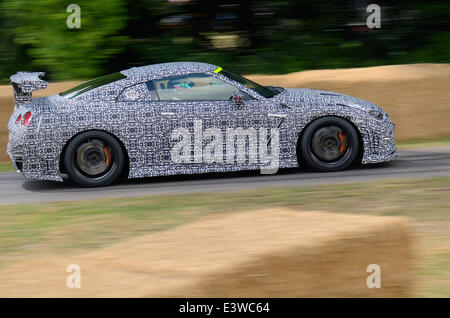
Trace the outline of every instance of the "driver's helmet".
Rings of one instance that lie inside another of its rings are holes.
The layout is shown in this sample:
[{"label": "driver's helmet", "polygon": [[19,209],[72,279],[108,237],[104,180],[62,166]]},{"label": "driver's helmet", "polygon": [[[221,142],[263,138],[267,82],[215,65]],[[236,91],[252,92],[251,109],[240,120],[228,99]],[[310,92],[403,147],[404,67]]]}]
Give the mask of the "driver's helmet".
[{"label": "driver's helmet", "polygon": [[195,86],[195,85],[196,84],[191,81],[183,79],[179,79],[181,80],[175,80],[171,81],[168,83],[168,87],[169,89],[173,89],[177,92],[182,93],[186,92],[187,90]]}]

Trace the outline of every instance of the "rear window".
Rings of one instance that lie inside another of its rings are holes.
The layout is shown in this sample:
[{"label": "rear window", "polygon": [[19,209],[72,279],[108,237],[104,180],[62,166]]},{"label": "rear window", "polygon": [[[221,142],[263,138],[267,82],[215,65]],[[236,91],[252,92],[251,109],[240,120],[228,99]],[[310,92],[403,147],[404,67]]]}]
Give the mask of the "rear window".
[{"label": "rear window", "polygon": [[114,82],[121,79],[126,78],[126,76],[119,72],[118,72],[96,78],[81,84],[77,86],[66,91],[60,93],[59,95],[70,99],[80,95],[98,87]]}]

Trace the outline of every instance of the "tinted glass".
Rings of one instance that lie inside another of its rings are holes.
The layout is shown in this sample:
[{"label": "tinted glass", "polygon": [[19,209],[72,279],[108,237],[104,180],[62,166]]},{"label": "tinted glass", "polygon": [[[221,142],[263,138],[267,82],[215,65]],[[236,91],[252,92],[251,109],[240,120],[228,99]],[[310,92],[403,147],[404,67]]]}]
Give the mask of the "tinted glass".
[{"label": "tinted glass", "polygon": [[270,98],[274,96],[274,92],[267,88],[241,76],[233,73],[223,69],[218,72],[218,73],[228,78],[246,86],[251,89],[255,91],[262,96],[266,98]]},{"label": "tinted glass", "polygon": [[178,100],[183,101],[205,101],[209,100],[216,101],[230,100],[234,92],[237,88],[229,84],[210,75],[204,74],[188,74],[190,75],[177,76],[152,81],[161,101],[174,101]]},{"label": "tinted glass", "polygon": [[60,93],[59,95],[70,99],[89,91],[93,89],[116,81],[127,77],[119,72],[117,72],[90,80],[66,91]]},{"label": "tinted glass", "polygon": [[149,82],[140,83],[124,89],[118,97],[116,101],[124,101],[128,102],[135,101],[143,102],[150,101],[157,101],[158,97],[154,88],[153,84],[150,80]]}]

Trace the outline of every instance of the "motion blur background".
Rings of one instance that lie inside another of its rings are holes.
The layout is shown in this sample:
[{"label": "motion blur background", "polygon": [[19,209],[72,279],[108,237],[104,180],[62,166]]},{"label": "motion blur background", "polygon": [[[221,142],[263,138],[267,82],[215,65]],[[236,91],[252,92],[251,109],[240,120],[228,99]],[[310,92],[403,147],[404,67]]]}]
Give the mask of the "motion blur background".
[{"label": "motion blur background", "polygon": [[[134,66],[170,61],[191,60],[223,65],[242,74],[253,74],[258,73],[279,74],[311,69],[359,67],[393,64],[420,63],[446,63],[450,61],[450,7],[446,1],[392,0],[295,0],[273,1],[157,0],[47,0],[31,1],[1,0],[0,5],[0,80],[7,84],[10,75],[19,70],[44,70],[48,72],[51,80],[86,79]],[[81,29],[69,29],[65,22],[70,13],[66,13],[66,7],[73,2],[81,7]],[[366,9],[371,2],[381,6],[381,29],[369,29],[365,23],[369,14]]]}]

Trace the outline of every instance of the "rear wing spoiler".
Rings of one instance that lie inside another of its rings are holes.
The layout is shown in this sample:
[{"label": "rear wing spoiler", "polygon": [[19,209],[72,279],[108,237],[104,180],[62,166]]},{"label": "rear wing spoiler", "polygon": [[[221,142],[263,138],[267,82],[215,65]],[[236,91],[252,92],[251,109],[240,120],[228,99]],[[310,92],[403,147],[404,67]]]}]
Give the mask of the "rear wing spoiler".
[{"label": "rear wing spoiler", "polygon": [[18,72],[10,77],[11,82],[14,89],[14,97],[17,104],[23,103],[31,100],[33,91],[44,89],[48,86],[49,83],[41,78],[45,75],[45,72]]}]

